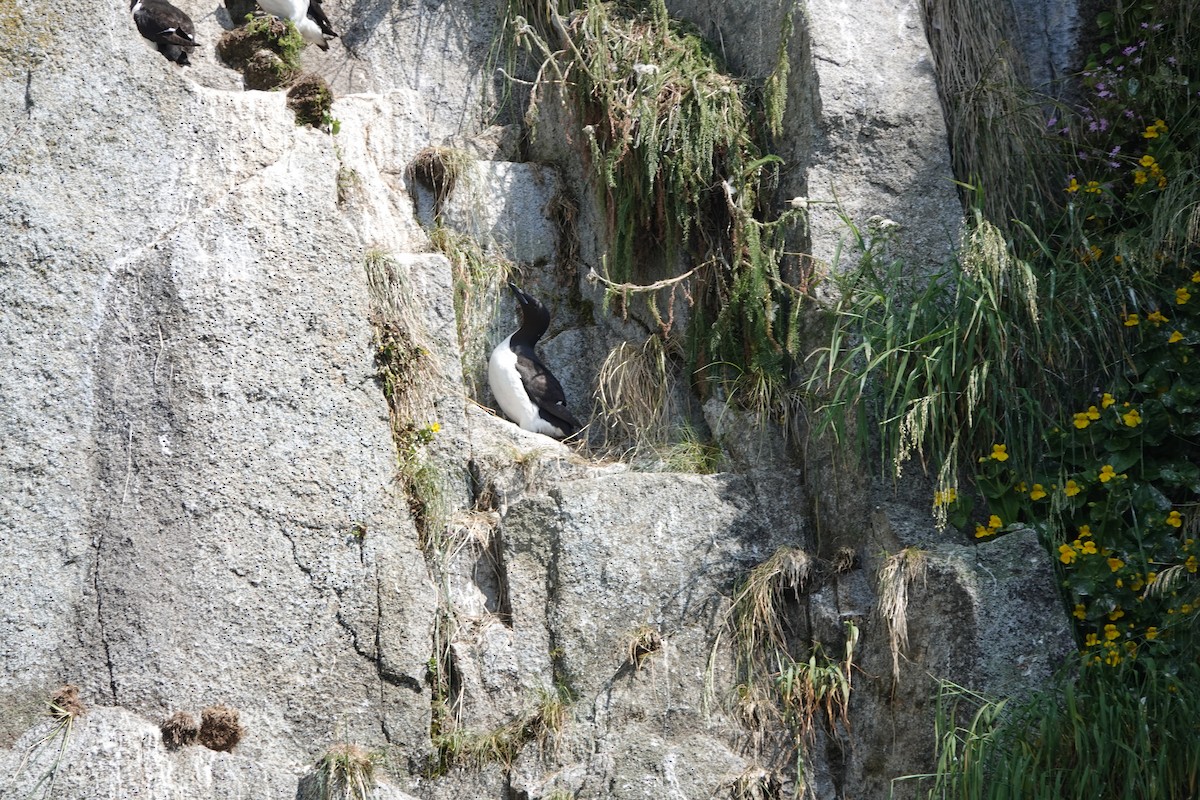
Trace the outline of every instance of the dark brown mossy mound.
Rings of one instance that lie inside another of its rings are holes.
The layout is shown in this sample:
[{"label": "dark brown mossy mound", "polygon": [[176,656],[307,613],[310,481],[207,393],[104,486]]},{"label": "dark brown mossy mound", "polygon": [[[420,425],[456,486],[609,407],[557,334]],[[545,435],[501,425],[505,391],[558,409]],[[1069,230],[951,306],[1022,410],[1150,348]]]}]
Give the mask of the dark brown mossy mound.
[{"label": "dark brown mossy mound", "polygon": [[199,743],[210,749],[225,752],[231,751],[243,737],[245,730],[239,723],[239,714],[238,709],[223,705],[216,705],[205,708],[201,713],[201,723],[199,733]]},{"label": "dark brown mossy mound", "polygon": [[168,748],[173,750],[185,746],[194,744],[198,739],[200,732],[200,726],[192,715],[181,711],[174,714],[162,723],[161,728],[164,745]]},{"label": "dark brown mossy mound", "polygon": [[293,24],[269,16],[252,19],[248,24],[225,33],[217,43],[217,53],[227,64],[244,73],[247,89],[269,90],[285,86],[299,71],[299,55],[304,46],[304,41]]},{"label": "dark brown mossy mound", "polygon": [[320,76],[313,74],[305,74],[296,79],[287,94],[287,105],[295,112],[297,124],[304,124],[319,128],[330,124],[333,95],[326,81]]},{"label": "dark brown mossy mound", "polygon": [[270,50],[259,50],[247,60],[242,69],[245,88],[249,90],[262,90],[267,91],[276,89],[286,86],[295,77],[296,71],[289,67],[280,56]]},{"label": "dark brown mossy mound", "polygon": [[57,689],[53,694],[50,701],[51,715],[56,719],[74,718],[86,713],[86,709],[79,697],[79,688],[72,684],[65,684]]}]

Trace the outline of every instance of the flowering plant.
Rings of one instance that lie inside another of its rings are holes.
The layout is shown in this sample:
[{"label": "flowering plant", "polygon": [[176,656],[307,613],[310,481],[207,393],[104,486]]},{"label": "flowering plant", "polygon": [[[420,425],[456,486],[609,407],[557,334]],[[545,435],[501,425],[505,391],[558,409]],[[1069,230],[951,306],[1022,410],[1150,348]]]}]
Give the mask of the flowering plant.
[{"label": "flowering plant", "polygon": [[1114,324],[1114,335],[1127,337],[1128,369],[1124,380],[1069,417],[1071,422],[1046,434],[1046,456],[1039,465],[1012,464],[1002,443],[980,459],[977,484],[988,505],[989,521],[975,525],[976,538],[990,538],[1014,522],[1030,525],[1041,531],[1056,555],[1084,651],[1110,666],[1146,653],[1162,658],[1186,652],[1200,604],[1196,589],[1200,508],[1200,361],[1194,348],[1200,341],[1200,309],[1189,299],[1200,280],[1200,273],[1186,263],[1167,270],[1160,303]]}]

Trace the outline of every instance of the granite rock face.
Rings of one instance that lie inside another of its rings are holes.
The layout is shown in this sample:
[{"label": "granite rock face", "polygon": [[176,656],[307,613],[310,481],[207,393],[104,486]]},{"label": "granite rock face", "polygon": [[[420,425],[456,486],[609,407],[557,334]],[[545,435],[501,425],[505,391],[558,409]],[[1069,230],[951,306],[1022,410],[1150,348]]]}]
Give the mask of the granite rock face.
[{"label": "granite rock face", "polygon": [[[409,166],[423,149],[451,144],[477,157],[445,208],[445,222],[499,246],[556,305],[548,348],[576,409],[586,416],[599,363],[615,342],[636,339],[637,323],[607,320],[583,274],[561,274],[562,229],[551,206],[564,192],[575,208],[580,264],[599,266],[602,224],[566,130],[546,163],[516,163],[519,137],[480,112],[496,10],[491,4],[326,3],[341,38],[303,59],[334,86],[338,135],[296,125],[282,93],[248,92],[211,46],[234,21],[225,6],[186,3],[202,42],[189,69],[168,62],[138,35],[124,4],[69,0],[45,8],[20,0],[0,19],[0,364],[0,797],[24,797],[50,773],[55,797],[292,798],[331,745],[351,742],[387,754],[379,798],[697,797],[722,796],[740,780],[788,778],[779,730],[751,731],[734,711],[736,660],[727,629],[731,596],[746,574],[785,544],[829,560],[840,547],[855,554],[843,570],[788,606],[801,635],[835,644],[848,621],[861,628],[864,672],[890,675],[887,633],[874,607],[880,554],[919,544],[929,549],[930,579],[912,588],[911,645],[900,686],[863,681],[850,714],[889,723],[855,728],[852,746],[832,732],[811,753],[810,797],[876,796],[893,776],[929,767],[928,670],[989,692],[1017,692],[1044,679],[1067,639],[1044,555],[1025,533],[970,548],[934,532],[927,511],[894,502],[852,473],[789,453],[774,436],[744,437],[739,419],[704,409],[731,471],[712,476],[643,473],[517,428],[471,400],[463,382],[496,326],[458,337],[453,266],[432,249]],[[907,245],[933,258],[958,218],[937,99],[915,7],[811,2],[793,17],[787,193],[820,197],[831,186],[853,215],[891,215],[913,234]],[[408,328],[424,368],[408,422],[435,434],[419,453],[437,468],[441,504],[436,515],[407,498],[375,350],[380,325]],[[434,769],[438,703],[453,702],[460,731],[487,733],[522,717],[545,691],[569,698],[561,732],[523,745],[511,763]],[[772,68],[788,6],[768,3],[752,20],[719,3],[677,2],[670,6],[724,44],[734,69],[759,78]],[[235,706],[246,732],[232,753],[164,746],[157,726],[173,712]],[[61,683],[76,683],[89,713],[75,719],[60,761],[45,702]],[[813,253],[828,258],[840,233],[823,210],[812,217]],[[439,697],[432,674],[443,656],[454,669],[449,698]],[[644,657],[629,655],[636,636],[651,636]],[[546,112],[542,130],[567,123]],[[1030,619],[1017,631],[998,621]]]}]

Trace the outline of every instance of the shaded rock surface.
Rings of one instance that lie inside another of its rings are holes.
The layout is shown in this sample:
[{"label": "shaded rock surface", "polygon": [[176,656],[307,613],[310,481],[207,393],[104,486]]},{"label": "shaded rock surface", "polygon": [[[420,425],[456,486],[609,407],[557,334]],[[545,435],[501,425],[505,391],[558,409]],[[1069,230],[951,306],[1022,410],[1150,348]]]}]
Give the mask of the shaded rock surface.
[{"label": "shaded rock surface", "polygon": [[[880,796],[893,776],[929,768],[929,672],[1003,693],[1042,681],[1067,638],[1044,554],[1022,533],[976,548],[933,532],[927,510],[892,502],[836,459],[801,459],[771,439],[748,441],[717,405],[704,411],[734,470],[718,476],[644,474],[517,428],[467,398],[457,336],[452,267],[431,249],[405,169],[426,146],[468,142],[479,159],[446,210],[454,224],[500,241],[552,303],[557,319],[546,344],[580,410],[589,407],[595,372],[611,344],[645,331],[600,315],[599,293],[583,277],[602,257],[601,221],[567,131],[540,152],[547,163],[519,165],[511,128],[488,128],[479,107],[496,20],[492,4],[326,3],[341,38],[303,61],[334,87],[338,137],[296,125],[281,93],[243,92],[240,77],[217,60],[212,44],[233,22],[223,7],[189,6],[202,46],[182,70],[145,45],[123,5],[70,0],[43,9],[17,2],[0,36],[0,340],[0,597],[0,797],[24,797],[54,765],[44,701],[60,683],[76,683],[90,712],[74,722],[53,797],[287,798],[330,745],[351,741],[386,753],[391,783],[377,798],[541,797],[559,788],[582,797],[720,797],[743,774],[788,773],[777,730],[758,743],[732,710],[736,665],[725,622],[735,583],[784,543],[826,558],[846,546],[858,563],[789,607],[801,635],[835,644],[848,620],[861,627],[864,678],[855,694],[853,747],[830,732],[813,756],[811,796]],[[795,20],[786,192],[816,196],[833,186],[852,213],[892,215],[915,234],[909,245],[932,256],[959,217],[916,7],[811,2]],[[377,372],[374,323],[418,325],[429,369],[416,423],[441,427],[424,452],[438,468],[451,551],[431,556],[397,479],[397,453]],[[541,691],[568,688],[573,698],[562,733],[524,746],[510,770],[491,765],[426,778],[434,698],[429,673],[441,620],[448,619],[460,728],[483,733],[524,714]],[[911,647],[894,701],[885,628],[874,609],[879,554],[919,543],[931,550],[929,580],[913,590]],[[711,28],[737,69],[758,78],[770,70],[787,7],[770,3],[753,19],[707,3],[671,4]],[[244,734],[231,753],[163,745],[159,721],[221,703],[237,709]],[[575,202],[579,274],[560,274],[561,231],[547,205],[563,190]],[[813,252],[827,258],[839,237],[830,214],[813,216]],[[638,669],[628,659],[628,641],[644,625],[662,641]],[[103,68],[78,56],[79,41],[102,42]],[[382,283],[367,263],[389,264]]]}]

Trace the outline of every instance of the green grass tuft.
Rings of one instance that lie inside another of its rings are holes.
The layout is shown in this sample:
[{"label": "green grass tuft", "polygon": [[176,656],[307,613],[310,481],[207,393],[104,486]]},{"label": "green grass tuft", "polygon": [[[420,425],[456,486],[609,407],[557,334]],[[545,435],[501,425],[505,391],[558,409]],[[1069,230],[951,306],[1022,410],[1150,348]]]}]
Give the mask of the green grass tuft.
[{"label": "green grass tuft", "polygon": [[993,700],[946,682],[939,693],[937,730],[938,758],[934,773],[901,778],[931,784],[929,797],[977,800],[1185,800],[1199,796],[1200,780],[1200,667],[1194,662],[1177,672],[1135,667],[1084,666],[1046,692],[1021,703]]}]

